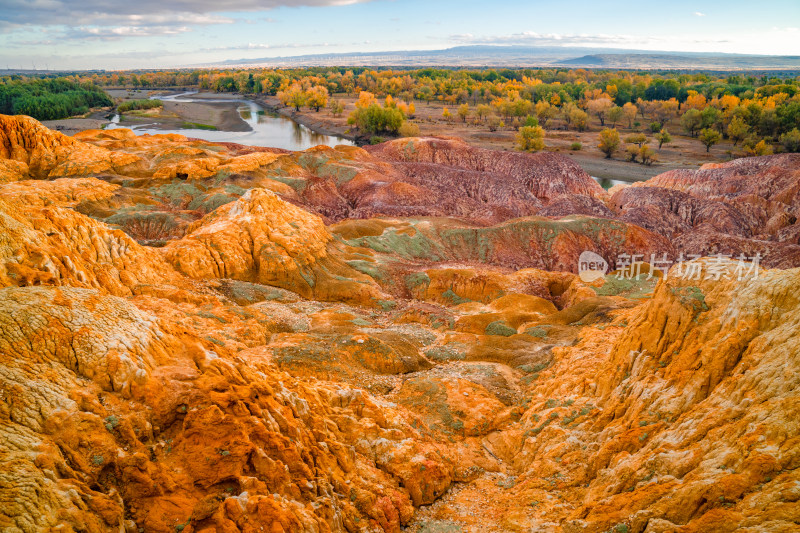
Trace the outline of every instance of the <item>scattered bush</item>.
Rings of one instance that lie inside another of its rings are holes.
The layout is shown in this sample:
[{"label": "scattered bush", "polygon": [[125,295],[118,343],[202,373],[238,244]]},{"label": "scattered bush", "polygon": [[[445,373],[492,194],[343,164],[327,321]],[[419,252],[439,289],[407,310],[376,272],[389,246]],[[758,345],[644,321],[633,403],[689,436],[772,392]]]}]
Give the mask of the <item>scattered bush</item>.
[{"label": "scattered bush", "polygon": [[512,328],[500,319],[491,323],[486,326],[485,330],[485,334],[490,335],[509,336],[513,335],[517,333],[516,329]]},{"label": "scattered bush", "polygon": [[788,152],[800,152],[800,130],[797,129],[799,128],[795,128],[790,131],[785,133],[780,136],[780,142],[784,148]]},{"label": "scattered bush", "polygon": [[117,108],[118,113],[122,113],[134,110],[142,110],[151,109],[163,106],[163,101],[156,99],[140,99],[136,100],[132,100],[121,103]]},{"label": "scattered bush", "polygon": [[398,132],[401,137],[418,137],[420,134],[420,130],[418,125],[409,121],[405,121],[399,128]]}]

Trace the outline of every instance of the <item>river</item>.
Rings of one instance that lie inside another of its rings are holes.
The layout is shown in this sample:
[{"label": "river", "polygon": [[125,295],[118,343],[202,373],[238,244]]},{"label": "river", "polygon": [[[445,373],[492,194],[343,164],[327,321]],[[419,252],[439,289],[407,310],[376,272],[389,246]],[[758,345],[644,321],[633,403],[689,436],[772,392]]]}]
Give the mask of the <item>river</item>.
[{"label": "river", "polygon": [[251,100],[237,99],[191,98],[195,92],[156,97],[164,102],[172,100],[187,103],[210,103],[219,102],[236,104],[239,115],[250,127],[250,131],[238,132],[192,128],[166,129],[155,127],[155,123],[130,126],[119,126],[119,115],[115,115],[106,128],[111,129],[122,127],[128,127],[137,134],[159,134],[174,133],[214,142],[231,142],[245,145],[271,147],[292,150],[302,150],[319,145],[353,145],[353,141],[340,137],[316,133],[307,127],[296,122],[289,118],[268,111]]}]

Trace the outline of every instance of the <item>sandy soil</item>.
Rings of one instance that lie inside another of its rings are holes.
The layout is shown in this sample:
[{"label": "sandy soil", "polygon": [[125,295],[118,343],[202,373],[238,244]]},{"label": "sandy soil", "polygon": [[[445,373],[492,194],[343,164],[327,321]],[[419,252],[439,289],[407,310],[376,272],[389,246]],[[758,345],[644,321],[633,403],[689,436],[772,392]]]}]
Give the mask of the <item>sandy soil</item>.
[{"label": "sandy soil", "polygon": [[[158,112],[139,113],[135,112],[125,113],[119,124],[123,126],[132,126],[151,123],[156,120],[153,127],[157,129],[179,129],[190,124],[195,126],[199,125],[223,131],[249,131],[250,127],[239,116],[236,103],[214,102],[201,103],[196,102],[165,101],[162,109]],[[154,96],[175,94],[182,91],[149,91],[125,92],[124,100],[148,98]],[[225,99],[242,98],[229,95],[199,94],[192,97],[200,100],[201,98]],[[113,91],[109,91],[110,96],[120,98]]]},{"label": "sandy soil", "polygon": [[92,129],[102,129],[109,121],[104,118],[71,118],[67,119],[47,121],[42,121],[42,124],[51,129],[65,134],[71,136],[80,131]]},{"label": "sandy soil", "polygon": [[[214,102],[175,102],[169,101],[160,109],[127,112],[123,116],[120,125],[130,127],[140,125],[150,124],[157,129],[180,129],[190,124],[203,126],[223,131],[249,131],[251,127],[239,117],[236,103]],[[102,129],[110,122],[109,118],[114,113],[112,109],[95,110],[85,117],[81,117],[41,122],[49,128],[70,135],[89,129]],[[124,89],[109,89],[106,91],[113,99],[122,101],[148,98],[154,96],[186,92],[182,90],[135,91]],[[193,98],[226,99],[242,99],[237,95],[197,94]]]}]

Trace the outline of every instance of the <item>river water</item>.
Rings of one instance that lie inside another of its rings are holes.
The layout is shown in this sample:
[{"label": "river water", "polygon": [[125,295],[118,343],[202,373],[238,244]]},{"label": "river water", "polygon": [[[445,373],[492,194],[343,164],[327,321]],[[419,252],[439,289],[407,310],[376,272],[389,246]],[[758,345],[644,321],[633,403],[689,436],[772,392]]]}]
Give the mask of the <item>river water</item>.
[{"label": "river water", "polygon": [[319,145],[353,145],[353,141],[337,136],[319,134],[289,118],[268,111],[254,102],[246,99],[230,99],[192,98],[194,91],[175,95],[157,97],[163,101],[193,102],[202,103],[221,102],[238,105],[237,110],[242,120],[248,124],[251,130],[242,132],[223,131],[194,128],[168,129],[159,128],[154,124],[146,124],[131,126],[120,126],[118,114],[111,121],[107,129],[128,127],[137,134],[157,134],[174,133],[214,142],[231,142],[246,145],[280,148],[291,150],[302,150]]},{"label": "river water", "polygon": [[591,177],[596,180],[603,188],[607,190],[616,185],[622,184],[624,185],[628,185],[631,183],[626,181],[608,178],[604,178],[593,176]]}]

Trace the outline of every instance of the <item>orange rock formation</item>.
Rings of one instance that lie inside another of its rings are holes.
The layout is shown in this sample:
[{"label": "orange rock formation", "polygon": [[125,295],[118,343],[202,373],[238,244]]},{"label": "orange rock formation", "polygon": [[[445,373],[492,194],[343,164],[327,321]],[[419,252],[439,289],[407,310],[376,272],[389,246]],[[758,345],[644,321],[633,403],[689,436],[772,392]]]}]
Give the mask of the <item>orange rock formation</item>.
[{"label": "orange rock formation", "polygon": [[[750,159],[696,172],[669,173],[608,196],[578,168],[555,155],[494,154],[445,139],[398,140],[371,149],[321,147],[298,153],[195,141],[177,135],[137,136],[125,130],[83,132],[72,138],[51,132],[29,118],[0,116],[0,496],[0,530],[12,532],[490,531],[623,532],[796,531],[800,522],[800,346],[800,269],[767,269],[716,257],[695,260],[695,277],[650,272],[631,279],[613,273],[587,284],[575,274],[578,253],[587,248],[606,255],[674,253],[735,240],[737,250],[774,252],[773,265],[794,266],[798,177],[790,156]],[[470,200],[449,199],[430,180],[436,171],[472,191],[484,179],[488,188]]]}]

